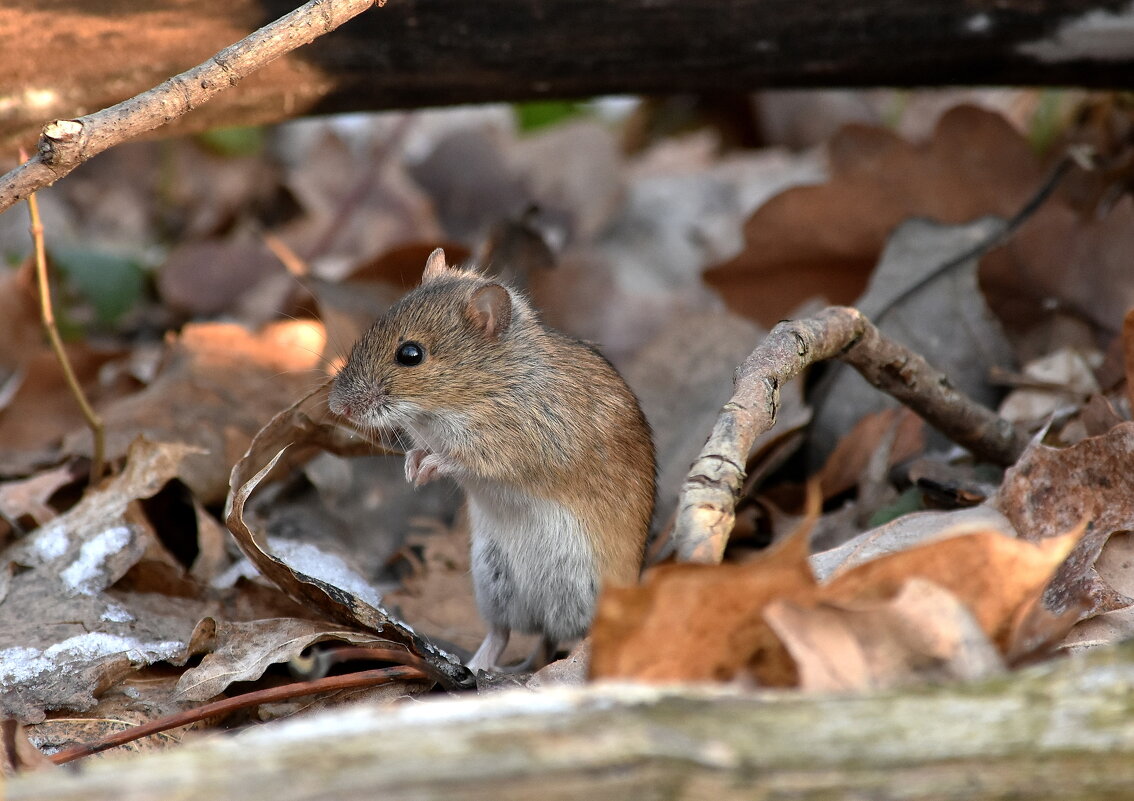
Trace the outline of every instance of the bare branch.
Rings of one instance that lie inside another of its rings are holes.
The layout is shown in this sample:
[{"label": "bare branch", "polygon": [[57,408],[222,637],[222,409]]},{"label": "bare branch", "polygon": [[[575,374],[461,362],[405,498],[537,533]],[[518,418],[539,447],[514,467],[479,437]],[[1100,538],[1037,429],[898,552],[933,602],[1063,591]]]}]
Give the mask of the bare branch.
[{"label": "bare branch", "polygon": [[743,485],[747,455],[755,438],[775,424],[779,401],[779,387],[811,365],[829,358],[839,358],[856,368],[870,383],[901,401],[944,434],[982,458],[1001,464],[1011,464],[1024,448],[1027,440],[1004,419],[950,387],[947,377],[904,346],[885,338],[856,308],[830,307],[812,318],[778,324],[738,370],[733,397],[724,405],[707,443],[692,466],[681,491],[674,534],[679,561],[719,563],[734,522],[735,507]]},{"label": "bare branch", "polygon": [[53,121],[44,127],[35,156],[0,178],[0,213],[38,189],[50,185],[98,153],[176,119],[275,59],[327,33],[376,4],[382,6],[386,0],[311,0],[304,5],[221,51],[202,64],[167,80],[160,85],[113,106],[78,119]]}]

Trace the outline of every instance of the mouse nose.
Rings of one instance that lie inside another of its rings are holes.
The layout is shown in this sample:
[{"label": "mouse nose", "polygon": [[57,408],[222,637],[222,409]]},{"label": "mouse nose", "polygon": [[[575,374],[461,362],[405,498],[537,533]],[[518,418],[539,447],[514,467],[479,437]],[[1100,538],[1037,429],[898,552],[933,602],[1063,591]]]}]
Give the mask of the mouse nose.
[{"label": "mouse nose", "polygon": [[343,390],[340,382],[336,381],[333,385],[328,400],[328,405],[331,411],[335,414],[349,418],[352,417],[353,409],[351,401]]}]

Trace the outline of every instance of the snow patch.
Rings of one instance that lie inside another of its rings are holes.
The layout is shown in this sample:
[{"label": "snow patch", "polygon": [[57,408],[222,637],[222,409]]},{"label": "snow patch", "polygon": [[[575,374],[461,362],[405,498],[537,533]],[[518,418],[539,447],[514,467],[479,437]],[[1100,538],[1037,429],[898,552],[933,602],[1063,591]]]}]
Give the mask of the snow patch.
[{"label": "snow patch", "polygon": [[32,681],[46,673],[55,672],[67,669],[72,663],[79,662],[88,664],[109,656],[124,655],[133,663],[146,664],[178,656],[184,647],[183,643],[175,641],[143,642],[136,639],[98,632],[92,632],[69,638],[44,650],[24,647],[15,647],[0,649],[0,686],[9,686]]},{"label": "snow patch", "polygon": [[34,534],[30,546],[30,551],[32,555],[46,563],[62,556],[67,550],[70,544],[70,539],[64,525],[58,520],[41,528],[38,533]]},{"label": "snow patch", "polygon": [[101,621],[116,623],[127,623],[134,622],[136,619],[130,612],[123,607],[114,603],[110,603],[100,617]]},{"label": "snow patch", "polygon": [[131,530],[125,526],[115,526],[102,532],[83,544],[77,557],[60,575],[61,580],[70,589],[81,594],[90,595],[103,589],[103,578],[102,569],[107,559],[127,546],[131,539]]},{"label": "snow patch", "polygon": [[381,607],[381,597],[367,581],[357,573],[339,556],[327,553],[312,544],[274,538],[269,538],[269,545],[272,552],[294,570],[340,588],[354,595],[375,608]]}]

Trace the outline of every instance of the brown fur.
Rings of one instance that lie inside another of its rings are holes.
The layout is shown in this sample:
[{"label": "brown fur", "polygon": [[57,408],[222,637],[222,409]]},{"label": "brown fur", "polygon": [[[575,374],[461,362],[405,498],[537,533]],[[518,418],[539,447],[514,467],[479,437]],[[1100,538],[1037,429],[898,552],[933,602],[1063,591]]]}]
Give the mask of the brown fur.
[{"label": "brown fur", "polygon": [[[509,289],[501,299],[501,285],[473,271],[445,268],[442,254],[440,263],[431,256],[421,286],[409,293],[360,339],[334,385],[331,408],[354,417],[386,402],[412,403],[445,429],[444,452],[458,466],[457,481],[493,485],[562,503],[584,523],[602,580],[625,585],[637,580],[655,496],[655,457],[648,425],[632,392],[611,365],[594,348],[543,326],[521,295]],[[419,342],[428,353],[424,363],[414,367],[399,365],[394,357],[401,342]]]}]

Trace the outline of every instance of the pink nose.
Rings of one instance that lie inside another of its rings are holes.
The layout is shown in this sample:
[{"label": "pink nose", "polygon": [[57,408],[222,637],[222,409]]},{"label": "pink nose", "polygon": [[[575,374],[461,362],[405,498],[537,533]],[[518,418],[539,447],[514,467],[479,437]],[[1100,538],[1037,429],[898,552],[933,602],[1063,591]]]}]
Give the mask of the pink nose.
[{"label": "pink nose", "polygon": [[348,418],[352,417],[352,408],[350,403],[332,393],[329,399],[328,403],[330,410],[334,413]]}]

